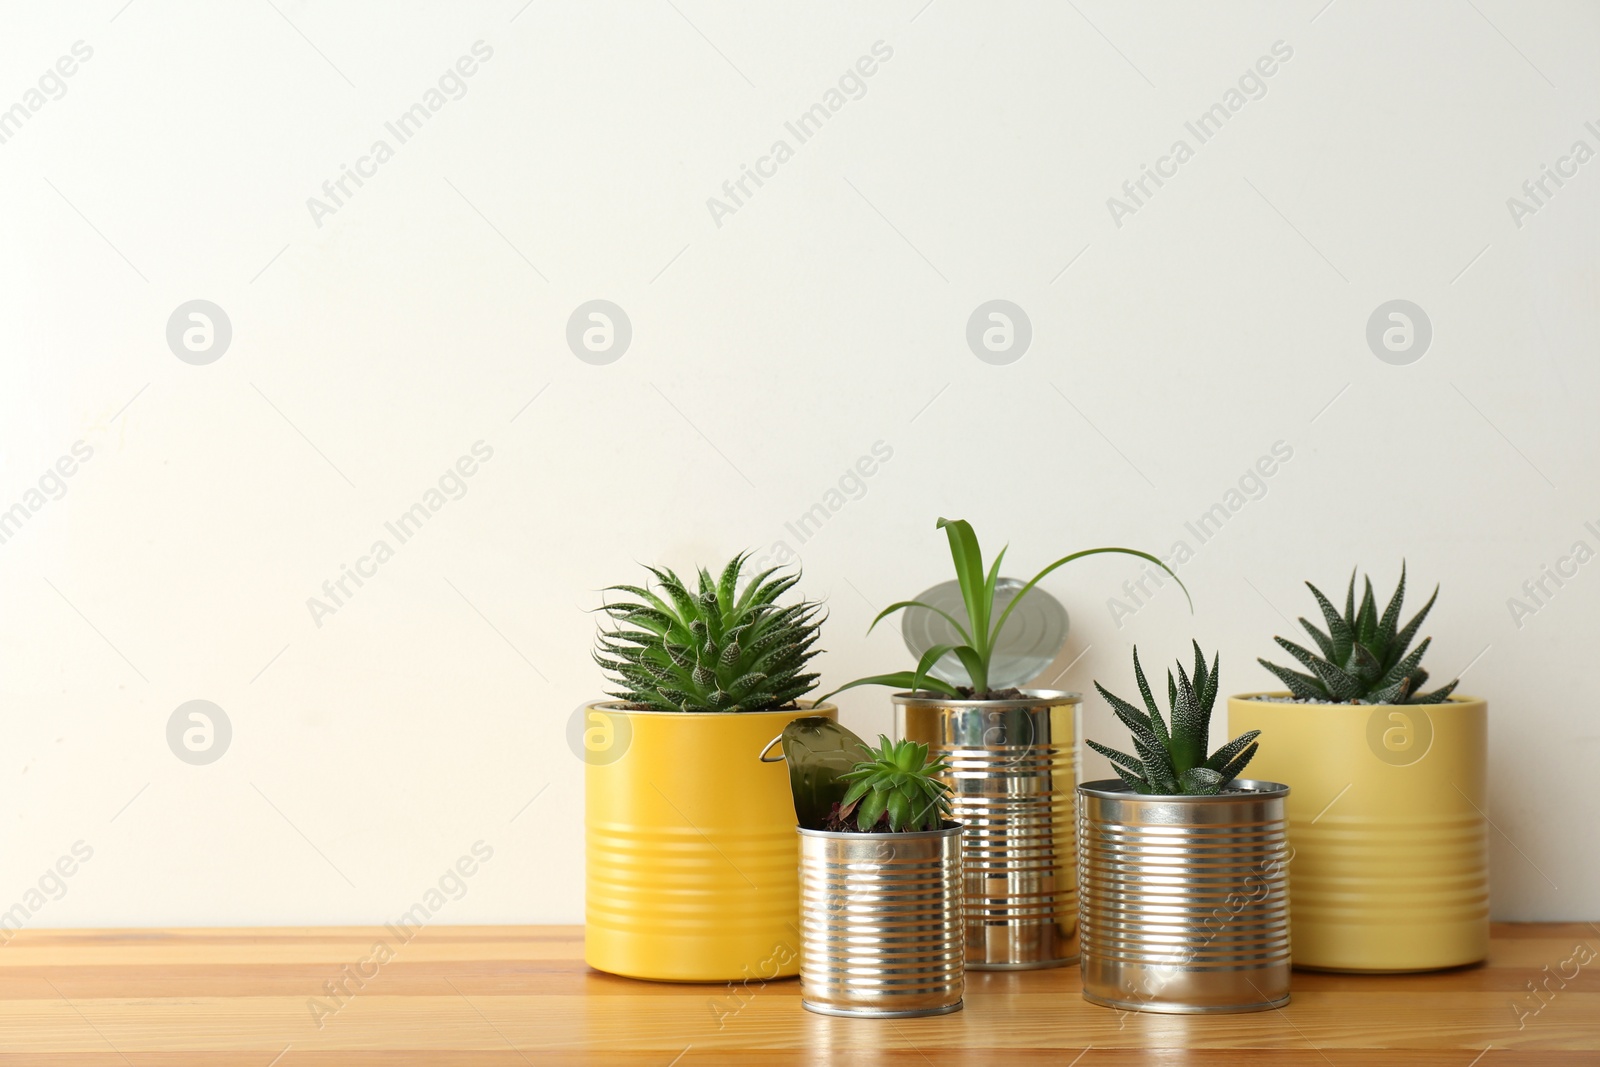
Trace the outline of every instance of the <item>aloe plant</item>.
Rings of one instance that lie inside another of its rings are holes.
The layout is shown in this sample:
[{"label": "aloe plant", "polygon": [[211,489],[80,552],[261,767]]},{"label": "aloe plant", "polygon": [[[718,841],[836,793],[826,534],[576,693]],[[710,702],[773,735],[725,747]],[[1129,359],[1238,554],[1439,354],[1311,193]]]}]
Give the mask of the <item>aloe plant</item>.
[{"label": "aloe plant", "polygon": [[1403,627],[1399,623],[1406,582],[1404,562],[1399,582],[1380,618],[1370,577],[1366,577],[1364,593],[1358,608],[1355,601],[1356,571],[1352,571],[1343,614],[1310,582],[1305,583],[1317,601],[1329,631],[1325,633],[1302,617],[1298,620],[1317,644],[1320,656],[1281,636],[1274,640],[1312,673],[1307,674],[1284,668],[1260,658],[1259,662],[1286,684],[1295,698],[1319,702],[1382,704],[1438,704],[1446,700],[1458,684],[1459,679],[1430,692],[1421,691],[1430,673],[1419,665],[1432,640],[1427,637],[1411,652],[1406,652],[1437,598],[1438,586],[1425,606]]},{"label": "aloe plant", "polygon": [[889,832],[938,830],[950,814],[949,788],[936,777],[949,771],[942,757],[928,763],[928,744],[904,740],[893,742],[881,734],[877,750],[861,745],[868,757],[840,777],[851,785],[841,804],[840,815],[847,820],[854,813],[857,830],[870,831],[881,822],[886,822]]},{"label": "aloe plant", "polygon": [[[1007,546],[1002,548],[986,571],[977,535],[968,521],[939,518],[936,526],[946,532],[967,619],[966,624],[937,607],[918,600],[897,601],[880,612],[869,627],[868,633],[884,618],[908,608],[921,608],[937,613],[952,625],[965,643],[955,645],[939,644],[926,650],[914,671],[899,671],[859,678],[829,693],[827,697],[861,685],[883,685],[915,691],[925,689],[953,698],[984,698],[990,695],[989,670],[996,644],[1011,614],[1040,580],[1066,563],[1095,554],[1116,553],[1134,556],[1156,564],[1173,577],[1188,599],[1189,593],[1177,576],[1158,558],[1142,551],[1118,547],[1100,547],[1072,553],[1046,566],[1027,582],[996,617],[994,610],[995,592]],[[967,693],[927,672],[946,653],[954,653],[971,682]]]},{"label": "aloe plant", "polygon": [[698,592],[694,592],[670,569],[649,567],[660,593],[636,584],[607,587],[635,598],[602,607],[619,628],[599,633],[594,657],[618,688],[608,693],[636,709],[691,712],[743,712],[784,709],[815,687],[818,674],[805,672],[819,634],[821,607],[810,600],[780,607],[775,601],[799,581],[799,573],[773,579],[774,567],[737,586],[747,554],[741,552],[728,563],[716,582],[705,568],[698,569]]},{"label": "aloe plant", "polygon": [[1257,751],[1256,730],[1246,732],[1207,756],[1210,720],[1218,689],[1219,657],[1214,656],[1209,671],[1199,645],[1194,642],[1195,664],[1192,678],[1179,661],[1177,679],[1168,671],[1168,693],[1171,721],[1170,730],[1158,708],[1134,648],[1133,658],[1136,680],[1145,706],[1143,710],[1104,689],[1097,681],[1096,687],[1131,733],[1136,756],[1087,740],[1089,747],[1110,759],[1119,778],[1136,792],[1145,795],[1215,795],[1244,769]]}]

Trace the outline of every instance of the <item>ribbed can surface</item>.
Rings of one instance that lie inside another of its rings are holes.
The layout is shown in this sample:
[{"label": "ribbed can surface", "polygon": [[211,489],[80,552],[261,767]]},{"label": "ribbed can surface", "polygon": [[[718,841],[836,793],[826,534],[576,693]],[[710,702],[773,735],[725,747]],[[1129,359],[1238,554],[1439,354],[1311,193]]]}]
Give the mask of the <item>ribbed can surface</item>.
[{"label": "ribbed can surface", "polygon": [[944,780],[952,789],[952,818],[963,825],[966,966],[973,969],[1022,969],[1065,965],[1076,960],[1078,912],[1074,818],[1078,769],[1080,695],[1058,691],[1026,690],[1021,700],[963,701],[895,694],[896,728],[899,736],[930,745],[930,756],[944,756],[951,770]]},{"label": "ribbed can surface", "polygon": [[596,969],[636,978],[678,981],[745,981],[795,975],[798,969],[798,884],[794,808],[784,767],[755,759],[755,754],[792,719],[809,714],[836,715],[834,707],[741,713],[681,713],[629,710],[601,702],[587,707],[589,728],[612,744],[592,749],[586,767],[586,961]]},{"label": "ribbed can surface", "polygon": [[1292,869],[1294,963],[1297,967],[1362,972],[1398,972],[1462,966],[1486,959],[1489,941],[1488,708],[1484,700],[1458,694],[1438,705],[1301,704],[1272,699],[1276,694],[1246,694],[1229,698],[1229,733],[1262,730],[1262,747],[1251,770],[1276,780],[1293,782],[1295,791],[1286,804],[1293,857]]},{"label": "ribbed can surface", "polygon": [[1079,787],[1079,868],[1083,994],[1091,1002],[1133,1010],[1185,1013],[1244,1012],[1280,1006],[1289,1000],[1290,960],[1287,827],[1284,806],[1289,788],[1273,782],[1236,780],[1227,792],[1213,796],[1149,797],[1135,794],[1117,779],[1086,783]]},{"label": "ribbed can surface", "polygon": [[942,1014],[960,1010],[964,985],[960,826],[950,823],[943,830],[902,834],[842,833],[800,829],[801,999],[805,1008],[823,1014],[888,1018]]}]

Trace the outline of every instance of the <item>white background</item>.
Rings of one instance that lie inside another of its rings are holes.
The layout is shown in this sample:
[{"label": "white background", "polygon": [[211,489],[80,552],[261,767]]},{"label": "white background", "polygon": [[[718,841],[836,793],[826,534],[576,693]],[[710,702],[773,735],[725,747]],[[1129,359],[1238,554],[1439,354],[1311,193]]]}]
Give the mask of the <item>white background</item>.
[{"label": "white background", "polygon": [[[1591,162],[1518,227],[1506,201],[1600,122],[1600,12],[1582,3],[1109,4],[577,3],[107,3],[9,6],[0,33],[0,107],[10,107],[80,39],[94,55],[0,147],[1,510],[18,502],[78,439],[94,454],[0,549],[1,910],[81,839],[94,854],[30,925],[339,923],[393,918],[480,838],[495,852],[441,922],[582,921],[582,766],[564,739],[571,710],[603,689],[589,654],[601,586],[785,541],[804,559],[806,593],[828,601],[826,683],[911,664],[893,627],[863,636],[875,610],[949,576],[939,514],[966,517],[1021,577],[1072,549],[1118,543],[1164,552],[1278,440],[1294,455],[1182,569],[1196,613],[1171,588],[1117,627],[1106,604],[1140,568],[1115,558],[1076,564],[1046,581],[1074,618],[1057,686],[1131,692],[1130,645],[1158,664],[1201,642],[1221,651],[1225,693],[1269,686],[1256,660],[1313,605],[1303,580],[1338,595],[1353,564],[1372,570],[1384,595],[1408,560],[1415,608],[1438,582],[1429,666],[1491,702],[1494,916],[1567,920],[1600,915],[1594,791],[1600,563],[1590,563],[1518,627],[1506,602],[1580,538],[1598,549],[1596,279],[1600,162]],[[307,602],[480,439],[494,457],[337,612],[314,623]],[[1158,158],[1278,40],[1294,54],[1140,210],[1115,225],[1106,200]],[[966,346],[967,317],[989,299],[1013,300],[1032,320],[1032,347],[1010,366],[984,364]],[[165,341],[168,315],[192,298],[216,302],[232,320],[232,346],[206,367],[180,362]],[[1386,365],[1366,345],[1368,315],[1397,297],[1422,306],[1435,336],[1420,362]],[[618,362],[590,366],[566,347],[568,315],[596,297],[626,309],[634,340]],[[234,733],[223,759],[190,767],[167,748],[167,718],[192,698],[225,708]],[[384,130],[480,39],[494,54],[406,145]],[[785,529],[880,440],[894,455],[804,545]],[[807,144],[784,130],[880,40],[894,53]],[[719,226],[706,202],[781,137],[795,156]],[[382,137],[395,156],[319,226],[306,202]],[[845,694],[845,721],[864,734],[889,728],[886,692]],[[1086,709],[1089,736],[1119,739],[1098,697]]]}]

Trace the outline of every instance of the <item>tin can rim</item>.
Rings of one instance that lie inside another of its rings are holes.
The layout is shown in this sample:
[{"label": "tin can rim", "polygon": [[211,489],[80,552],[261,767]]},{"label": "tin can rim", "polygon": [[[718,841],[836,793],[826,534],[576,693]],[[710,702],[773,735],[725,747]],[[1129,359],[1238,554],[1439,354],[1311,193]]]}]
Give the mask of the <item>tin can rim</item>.
[{"label": "tin can rim", "polygon": [[1230,790],[1210,795],[1149,795],[1137,793],[1121,779],[1103,779],[1078,784],[1077,790],[1079,794],[1103,799],[1141,801],[1156,803],[1181,803],[1198,805],[1231,802],[1283,798],[1289,795],[1290,787],[1282,783],[1251,779],[1235,779],[1229,783]]},{"label": "tin can rim", "polygon": [[795,831],[802,836],[830,840],[853,840],[910,841],[952,837],[959,834],[965,828],[962,823],[946,820],[940,830],[893,833],[868,833],[864,832],[815,830],[797,826]]},{"label": "tin can rim", "polygon": [[1291,700],[1262,699],[1293,696],[1288,690],[1268,690],[1239,693],[1228,696],[1230,701],[1307,710],[1331,708],[1350,709],[1401,708],[1431,711],[1447,708],[1460,708],[1470,705],[1487,704],[1486,698],[1454,692],[1441,704],[1387,704],[1328,701],[1312,701],[1302,702]]},{"label": "tin can rim", "polygon": [[937,708],[941,707],[1007,710],[1077,704],[1082,704],[1082,693],[1050,689],[1035,689],[1023,688],[1024,697],[1018,698],[987,700],[952,698],[937,694],[924,694],[920,692],[899,692],[892,695],[892,702],[905,707]]},{"label": "tin can rim", "polygon": [[704,712],[663,711],[652,709],[629,708],[620,700],[591,700],[583,706],[631,716],[655,716],[686,719],[732,719],[739,718],[752,719],[764,716],[786,716],[790,718],[838,711],[838,706],[831,702],[799,701],[796,707],[760,711],[732,712],[724,711]]}]

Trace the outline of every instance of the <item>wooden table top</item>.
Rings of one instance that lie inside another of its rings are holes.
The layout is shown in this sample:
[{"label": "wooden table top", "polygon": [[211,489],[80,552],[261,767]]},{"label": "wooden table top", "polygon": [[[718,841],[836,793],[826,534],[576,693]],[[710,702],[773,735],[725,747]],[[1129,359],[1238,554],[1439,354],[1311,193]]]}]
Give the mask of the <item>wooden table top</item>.
[{"label": "wooden table top", "polygon": [[[422,930],[404,944],[384,928],[312,928],[18,932],[0,947],[0,1064],[195,1067],[297,1067],[389,1064],[432,1065],[615,1064],[639,1067],[806,1064],[1108,1067],[1134,1063],[1343,1067],[1412,1064],[1460,1066],[1600,1064],[1600,924],[1496,925],[1487,966],[1426,975],[1364,977],[1296,972],[1292,1004],[1279,1011],[1227,1016],[1124,1014],[1082,1001],[1077,970],[969,973],[964,1011],[944,1017],[889,1021],[829,1018],[802,1010],[795,979],[750,988],[637,982],[590,971],[582,962],[582,930],[575,927],[442,927]],[[348,967],[360,980],[341,1001],[325,991]]]}]

